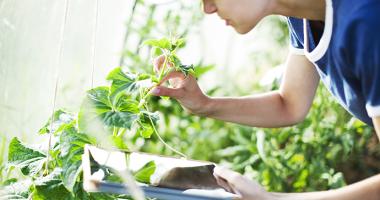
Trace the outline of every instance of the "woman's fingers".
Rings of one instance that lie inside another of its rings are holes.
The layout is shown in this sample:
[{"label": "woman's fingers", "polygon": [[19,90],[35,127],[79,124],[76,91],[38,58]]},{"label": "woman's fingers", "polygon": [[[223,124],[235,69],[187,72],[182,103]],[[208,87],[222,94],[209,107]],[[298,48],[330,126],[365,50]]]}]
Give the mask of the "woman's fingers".
[{"label": "woman's fingers", "polygon": [[242,199],[247,200],[245,199],[254,200],[263,199],[267,199],[271,196],[270,195],[261,185],[254,181],[250,180],[247,178],[238,173],[223,167],[219,167],[217,165],[214,169],[214,175],[217,179],[221,179],[225,181],[224,182],[220,181],[218,181],[218,185],[220,183],[222,187],[229,187],[233,192],[234,193],[240,195]]},{"label": "woman's fingers", "polygon": [[229,183],[233,185],[237,185],[241,182],[242,176],[242,175],[238,173],[228,169],[224,167],[222,167],[216,166],[214,169],[214,175],[218,176],[224,179]]},{"label": "woman's fingers", "polygon": [[[157,73],[159,73],[161,68],[162,68],[165,62],[166,57],[165,55],[161,55],[159,56],[155,58],[154,57],[153,63],[154,71]],[[171,67],[173,66],[172,63],[171,63],[167,61],[167,66]]]},{"label": "woman's fingers", "polygon": [[160,85],[164,83],[169,80],[170,84],[175,88],[179,87],[180,86],[182,81],[185,80],[186,77],[185,76],[182,72],[174,71],[170,72],[161,80],[161,82],[157,85]]},{"label": "woman's fingers", "polygon": [[229,192],[233,193],[234,191],[231,187],[227,182],[227,181],[220,177],[216,176],[215,177],[218,185],[219,185],[223,188],[228,192]]},{"label": "woman's fingers", "polygon": [[184,90],[181,88],[169,88],[161,86],[158,86],[154,88],[149,92],[153,95],[156,96],[166,96],[171,97],[177,99],[181,98],[184,94]]},{"label": "woman's fingers", "polygon": [[160,69],[164,62],[165,58],[164,54],[163,56],[162,54],[161,56],[154,58],[153,63],[154,70],[157,74],[158,73]]}]

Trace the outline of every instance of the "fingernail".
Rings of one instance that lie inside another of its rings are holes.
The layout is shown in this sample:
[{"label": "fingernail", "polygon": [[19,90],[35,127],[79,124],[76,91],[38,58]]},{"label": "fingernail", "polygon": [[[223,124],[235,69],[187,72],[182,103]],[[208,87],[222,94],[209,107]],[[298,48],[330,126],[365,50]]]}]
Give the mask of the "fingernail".
[{"label": "fingernail", "polygon": [[151,90],[151,93],[155,95],[159,94],[160,90],[159,88],[155,88]]}]

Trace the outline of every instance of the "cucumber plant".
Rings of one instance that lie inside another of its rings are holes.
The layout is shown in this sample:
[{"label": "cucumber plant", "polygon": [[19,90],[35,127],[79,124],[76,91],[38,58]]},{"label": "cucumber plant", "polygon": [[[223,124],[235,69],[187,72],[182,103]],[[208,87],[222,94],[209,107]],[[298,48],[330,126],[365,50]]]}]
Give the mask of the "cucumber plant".
[{"label": "cucumber plant", "polygon": [[[190,74],[195,74],[193,65],[183,65],[176,54],[177,49],[183,47],[185,43],[184,39],[170,38],[163,38],[161,39],[153,39],[145,41],[144,44],[152,47],[152,56],[164,55],[165,59],[164,63],[158,75],[142,73],[125,72],[121,67],[116,68],[108,74],[107,79],[111,82],[111,86],[103,86],[92,89],[87,92],[87,97],[84,102],[79,113],[78,120],[79,129],[85,132],[91,132],[91,126],[95,123],[94,120],[98,120],[104,123],[105,132],[112,133],[113,138],[118,141],[122,141],[120,139],[127,130],[135,129],[143,138],[150,138],[154,132],[157,137],[165,146],[183,157],[187,157],[185,155],[168,145],[160,136],[156,128],[156,123],[158,119],[158,114],[150,111],[148,103],[149,93],[151,89],[160,84],[164,77],[174,70],[180,71],[186,76]],[[127,146],[122,143],[118,142],[119,148],[124,148]]]},{"label": "cucumber plant", "polygon": [[[157,131],[156,124],[159,117],[158,112],[151,112],[149,108],[150,90],[161,82],[165,76],[173,70],[182,71],[186,76],[194,73],[194,66],[182,64],[176,54],[176,50],[184,45],[184,40],[175,38],[154,40],[147,40],[144,44],[152,47],[152,56],[165,55],[165,63],[158,75],[152,74],[127,72],[120,67],[116,68],[109,73],[106,79],[110,81],[110,86],[101,86],[89,90],[77,115],[63,110],[58,110],[39,131],[40,135],[52,134],[51,148],[37,147],[28,146],[15,137],[11,141],[9,145],[7,170],[19,169],[23,177],[19,179],[13,177],[3,182],[4,190],[0,195],[8,199],[129,199],[127,195],[117,195],[98,193],[88,193],[84,191],[82,186],[83,182],[81,165],[82,165],[81,157],[83,153],[85,144],[95,145],[99,143],[93,135],[93,127],[95,123],[101,123],[102,132],[108,134],[112,139],[117,147],[124,150],[129,148],[123,140],[123,135],[134,130],[143,138],[149,138],[154,134],[169,148],[182,156],[185,156],[165,143]],[[139,170],[133,173],[136,180],[145,183],[149,183],[150,177],[155,171],[155,162],[150,162]]]}]

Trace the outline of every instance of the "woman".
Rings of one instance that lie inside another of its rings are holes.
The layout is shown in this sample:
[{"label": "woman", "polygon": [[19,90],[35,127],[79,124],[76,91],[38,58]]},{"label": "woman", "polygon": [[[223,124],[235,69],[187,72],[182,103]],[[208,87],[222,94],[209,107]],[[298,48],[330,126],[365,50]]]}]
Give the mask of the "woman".
[{"label": "woman", "polygon": [[[280,127],[292,125],[302,121],[308,112],[313,100],[319,81],[322,80],[325,85],[342,105],[346,109],[355,117],[370,125],[375,127],[378,136],[380,137],[380,37],[380,1],[375,0],[227,0],[203,0],[205,14],[216,13],[239,33],[244,34],[253,29],[260,20],[266,16],[274,14],[287,16],[291,35],[291,50],[286,63],[286,68],[280,90],[250,97],[224,98],[208,97],[200,89],[194,77],[190,76],[185,78],[181,73],[175,72],[168,75],[163,81],[171,81],[173,88],[167,88],[159,85],[151,92],[158,96],[169,96],[178,100],[185,109],[194,114],[246,125],[258,127]],[[268,199],[287,199],[292,200],[303,199],[357,199],[380,200],[380,174],[352,185],[335,190],[307,193],[270,193],[266,191],[258,184],[246,178],[235,172],[222,168],[216,168],[214,174],[219,184],[228,190],[241,195],[243,199],[263,200]],[[155,66],[158,71],[165,57],[160,57],[155,60]]]}]

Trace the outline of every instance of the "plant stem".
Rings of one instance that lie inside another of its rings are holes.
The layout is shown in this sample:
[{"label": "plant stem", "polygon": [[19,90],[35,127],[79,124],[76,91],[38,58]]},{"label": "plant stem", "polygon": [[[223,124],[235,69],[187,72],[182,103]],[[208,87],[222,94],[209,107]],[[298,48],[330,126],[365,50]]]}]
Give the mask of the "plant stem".
[{"label": "plant stem", "polygon": [[160,72],[158,79],[158,83],[153,86],[149,88],[148,89],[145,94],[143,94],[142,100],[146,100],[147,97],[151,95],[150,92],[153,88],[158,86],[162,80],[164,75],[167,74],[165,71],[167,67],[168,61],[168,57],[166,53],[165,55],[165,59],[162,70]]},{"label": "plant stem", "polygon": [[120,137],[121,137],[125,134],[126,130],[125,128],[121,128],[121,132],[119,129],[117,136]]},{"label": "plant stem", "polygon": [[35,192],[34,190],[28,197],[27,200],[32,200],[33,198],[33,196]]},{"label": "plant stem", "polygon": [[165,56],[164,65],[163,63],[163,68],[162,68],[158,79],[159,81],[160,82],[161,82],[165,71],[168,63],[168,55],[167,54],[163,55]]},{"label": "plant stem", "polygon": [[[179,151],[175,149],[168,144],[163,140],[158,132],[152,119],[150,115],[148,115],[150,122],[156,135],[160,141],[161,142],[168,148],[177,154],[185,158],[187,158],[187,156]],[[149,110],[147,106],[145,104],[145,108],[149,113]]]},{"label": "plant stem", "polygon": [[113,136],[115,136],[115,138],[118,134],[119,128],[113,127]]},{"label": "plant stem", "polygon": [[[142,97],[139,102],[144,101],[143,106],[146,110],[147,111],[149,112],[149,109],[145,102],[147,97],[150,96],[150,90],[158,85],[162,80],[164,75],[167,74],[166,71],[166,70],[168,63],[169,57],[168,59],[168,55],[166,52],[163,67],[160,72],[158,79],[158,84],[155,85],[148,89],[144,95],[144,93],[141,95]],[[161,142],[168,148],[177,154],[185,158],[187,158],[187,156],[179,151],[175,149],[165,142],[162,138],[158,132],[154,123],[150,115],[148,115],[150,122],[153,128],[154,132],[160,141]]]}]

